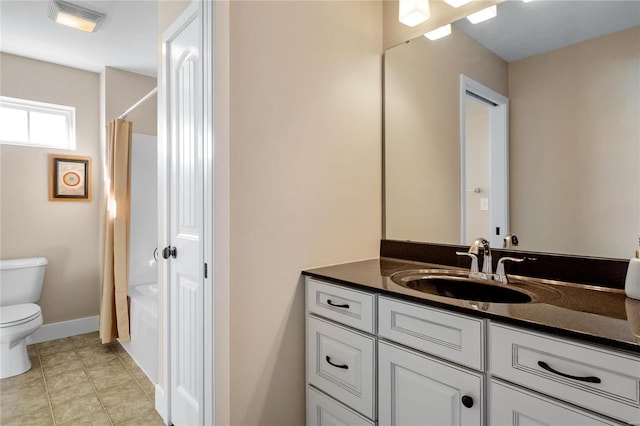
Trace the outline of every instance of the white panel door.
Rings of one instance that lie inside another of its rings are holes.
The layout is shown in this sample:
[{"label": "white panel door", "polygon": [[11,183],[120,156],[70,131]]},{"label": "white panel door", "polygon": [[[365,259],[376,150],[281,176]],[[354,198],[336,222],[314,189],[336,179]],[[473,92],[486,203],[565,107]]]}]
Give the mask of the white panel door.
[{"label": "white panel door", "polygon": [[168,67],[167,77],[169,90],[168,97],[169,126],[168,133],[169,163],[169,246],[175,252],[169,262],[171,357],[170,399],[171,421],[176,425],[195,425],[204,423],[204,363],[203,359],[204,343],[204,311],[203,192],[203,153],[202,116],[203,112],[200,15],[199,4],[195,3],[179,18],[175,31],[166,44]]},{"label": "white panel door", "polygon": [[380,341],[378,346],[379,366],[379,391],[378,398],[379,414],[378,419],[380,425],[409,426],[483,425],[483,419],[483,380],[481,375],[396,346]]}]

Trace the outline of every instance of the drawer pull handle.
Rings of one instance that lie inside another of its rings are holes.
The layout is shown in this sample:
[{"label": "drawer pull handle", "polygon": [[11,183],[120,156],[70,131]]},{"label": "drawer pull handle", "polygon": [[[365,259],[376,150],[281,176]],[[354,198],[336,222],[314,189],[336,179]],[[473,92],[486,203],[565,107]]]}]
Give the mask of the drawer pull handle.
[{"label": "drawer pull handle", "polygon": [[601,383],[601,379],[597,377],[593,376],[583,377],[574,376],[560,372],[556,370],[551,367],[546,363],[542,361],[538,361],[538,365],[542,368],[548,371],[561,376],[564,377],[580,381],[592,383]]},{"label": "drawer pull handle", "polygon": [[326,356],[326,361],[331,365],[337,368],[346,369],[350,368],[347,366],[349,365],[342,365],[336,364],[332,362],[330,356]]},{"label": "drawer pull handle", "polygon": [[347,304],[335,304],[330,300],[332,299],[328,299],[327,302],[330,305],[336,307],[349,309],[349,305]]},{"label": "drawer pull handle", "polygon": [[471,408],[474,404],[473,398],[467,395],[465,395],[460,399],[462,400],[462,404],[467,408]]}]

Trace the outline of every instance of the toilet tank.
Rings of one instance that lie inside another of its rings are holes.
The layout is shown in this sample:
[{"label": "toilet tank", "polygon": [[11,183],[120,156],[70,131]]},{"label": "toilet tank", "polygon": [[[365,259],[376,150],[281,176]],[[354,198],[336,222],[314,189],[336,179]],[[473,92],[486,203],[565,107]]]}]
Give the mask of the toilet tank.
[{"label": "toilet tank", "polygon": [[43,257],[38,257],[34,258],[29,258],[6,260],[0,260],[0,306],[13,305],[27,303],[35,303],[40,299],[45,270],[48,260]]}]

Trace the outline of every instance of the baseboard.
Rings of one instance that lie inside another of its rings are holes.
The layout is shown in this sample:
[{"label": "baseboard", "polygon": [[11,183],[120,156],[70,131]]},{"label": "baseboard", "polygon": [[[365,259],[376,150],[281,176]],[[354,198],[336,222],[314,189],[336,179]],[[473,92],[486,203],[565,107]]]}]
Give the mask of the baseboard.
[{"label": "baseboard", "polygon": [[164,391],[158,383],[155,387],[155,408],[158,413],[161,417],[166,425],[168,425],[168,417],[167,402],[165,398],[165,394]]},{"label": "baseboard", "polygon": [[27,337],[27,344],[32,344],[44,342],[86,333],[94,332],[99,330],[99,316],[90,317],[77,319],[55,323],[47,324],[42,326],[33,334]]}]

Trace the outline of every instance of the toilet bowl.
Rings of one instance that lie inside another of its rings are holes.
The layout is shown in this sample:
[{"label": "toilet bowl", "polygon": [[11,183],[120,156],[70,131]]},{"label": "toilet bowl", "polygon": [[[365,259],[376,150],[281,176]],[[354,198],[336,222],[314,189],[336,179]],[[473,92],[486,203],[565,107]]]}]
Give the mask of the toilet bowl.
[{"label": "toilet bowl", "polygon": [[0,260],[0,379],[14,376],[28,371],[32,366],[27,353],[26,338],[33,333],[42,325],[43,321],[40,307],[36,303],[40,298],[47,260],[43,258],[30,258],[26,259]]}]

